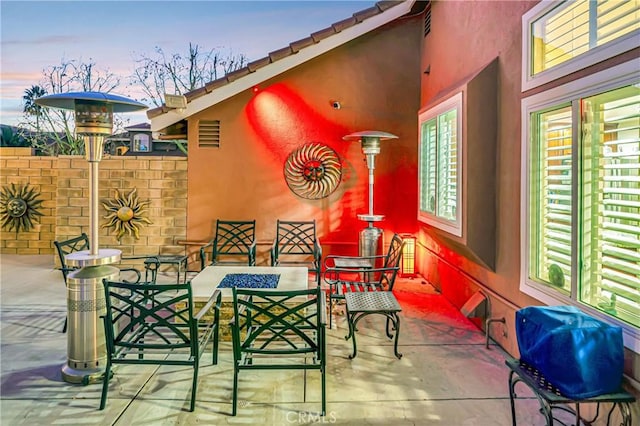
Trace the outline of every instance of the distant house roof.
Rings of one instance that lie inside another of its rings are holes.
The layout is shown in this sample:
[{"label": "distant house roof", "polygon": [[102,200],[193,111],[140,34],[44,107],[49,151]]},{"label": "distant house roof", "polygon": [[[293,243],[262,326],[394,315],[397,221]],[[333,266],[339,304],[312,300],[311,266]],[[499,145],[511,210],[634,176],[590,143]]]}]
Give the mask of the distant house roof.
[{"label": "distant house roof", "polygon": [[254,86],[361,36],[407,14],[412,10],[415,0],[404,1],[380,1],[370,8],[354,13],[351,17],[335,23],[328,27],[313,33],[308,37],[291,43],[285,47],[270,53],[265,57],[252,62],[245,67],[232,72],[219,79],[209,82],[205,86],[186,93],[187,107],[181,110],[169,108],[165,105],[147,111],[147,115],[151,120],[151,130],[159,131]]},{"label": "distant house roof", "polygon": [[130,131],[150,131],[151,127],[151,124],[147,122],[143,122],[145,123],[140,123],[125,127],[125,130]]}]

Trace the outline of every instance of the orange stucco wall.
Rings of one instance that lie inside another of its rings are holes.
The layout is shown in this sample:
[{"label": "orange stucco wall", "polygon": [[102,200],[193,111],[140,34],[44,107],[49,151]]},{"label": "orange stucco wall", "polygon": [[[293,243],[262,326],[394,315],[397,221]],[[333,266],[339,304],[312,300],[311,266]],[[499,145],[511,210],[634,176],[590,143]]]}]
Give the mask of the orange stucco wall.
[{"label": "orange stucco wall", "polygon": [[[257,241],[270,241],[275,235],[276,219],[305,220],[315,218],[325,254],[338,249],[341,253],[357,251],[358,232],[365,226],[355,216],[367,211],[368,170],[359,143],[342,141],[344,135],[361,130],[382,130],[398,135],[399,139],[382,143],[382,153],[376,157],[375,181],[375,213],[387,215],[381,226],[386,232],[414,230],[415,224],[417,178],[416,174],[417,138],[416,114],[419,102],[419,58],[421,23],[420,16],[400,20],[348,43],[261,84],[256,92],[248,90],[190,117],[188,125],[189,141],[188,217],[187,236],[189,240],[206,240],[212,238],[216,219],[238,220],[256,219]],[[333,194],[321,200],[306,200],[291,193],[284,179],[283,167],[289,153],[308,142],[324,143],[334,149],[343,161],[342,182]],[[197,141],[198,123],[201,119],[221,121],[220,148],[199,148]],[[258,245],[258,262],[266,262],[265,254],[267,247]],[[332,108],[331,101],[340,101],[341,109]]]}]

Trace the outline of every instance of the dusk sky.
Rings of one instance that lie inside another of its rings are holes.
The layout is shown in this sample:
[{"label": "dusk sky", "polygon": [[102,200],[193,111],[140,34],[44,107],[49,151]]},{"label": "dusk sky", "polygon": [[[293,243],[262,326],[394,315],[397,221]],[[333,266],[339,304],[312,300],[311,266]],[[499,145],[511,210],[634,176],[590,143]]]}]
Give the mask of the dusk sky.
[{"label": "dusk sky", "polygon": [[[133,73],[136,58],[143,54],[152,56],[157,45],[167,53],[187,53],[189,43],[197,44],[205,51],[215,48],[235,54],[245,54],[249,61],[264,57],[269,53],[377,3],[373,1],[218,1],[211,0],[191,1],[32,1],[26,0],[12,1],[0,0],[1,47],[0,54],[0,124],[17,125],[23,118],[22,96],[25,90],[42,81],[44,69],[59,64],[64,60],[94,61],[98,70],[108,70],[122,78],[121,89],[113,92],[136,98],[135,89],[127,87],[127,77]],[[126,114],[132,124],[148,120],[144,114]]]}]

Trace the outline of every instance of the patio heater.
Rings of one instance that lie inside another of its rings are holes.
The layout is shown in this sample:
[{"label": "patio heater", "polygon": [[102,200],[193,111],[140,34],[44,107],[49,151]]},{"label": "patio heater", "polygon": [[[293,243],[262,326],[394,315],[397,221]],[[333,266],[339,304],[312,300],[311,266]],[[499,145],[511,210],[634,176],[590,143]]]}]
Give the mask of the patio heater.
[{"label": "patio heater", "polygon": [[62,369],[62,377],[67,383],[86,384],[100,381],[104,373],[104,365],[106,361],[106,350],[103,325],[99,315],[105,314],[105,296],[102,284],[104,277],[111,280],[119,278],[119,269],[111,264],[120,261],[121,251],[116,249],[99,249],[98,215],[99,204],[98,182],[99,178],[98,166],[103,154],[104,137],[112,133],[113,113],[129,112],[146,109],[145,105],[121,96],[98,92],[77,92],[50,95],[35,99],[37,104],[46,107],[75,111],[76,133],[83,136],[85,151],[85,157],[89,163],[89,250],[75,252],[66,256],[66,261],[69,266],[80,268],[68,275],[67,300],[68,323],[67,340],[67,362]]},{"label": "patio heater", "polygon": [[360,231],[359,238],[359,256],[374,256],[382,252],[382,237],[383,231],[373,225],[383,220],[385,215],[376,215],[373,210],[374,206],[374,180],[375,158],[380,152],[380,142],[384,140],[397,139],[398,136],[386,132],[369,130],[354,133],[344,136],[343,140],[351,141],[360,140],[362,152],[365,155],[368,169],[368,214],[358,214],[358,219],[368,223],[368,226]]}]

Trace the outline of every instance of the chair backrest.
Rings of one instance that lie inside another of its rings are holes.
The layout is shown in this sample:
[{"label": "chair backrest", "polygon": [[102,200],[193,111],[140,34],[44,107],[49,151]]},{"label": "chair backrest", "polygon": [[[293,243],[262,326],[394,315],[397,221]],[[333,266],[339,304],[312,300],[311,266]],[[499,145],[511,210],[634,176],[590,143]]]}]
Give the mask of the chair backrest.
[{"label": "chair backrest", "polygon": [[385,259],[383,267],[380,272],[380,284],[388,289],[388,291],[392,291],[399,269],[399,267],[402,255],[402,252],[405,242],[396,232],[392,238],[387,255]]},{"label": "chair backrest", "polygon": [[233,288],[234,318],[232,322],[232,331],[234,358],[237,362],[243,355],[252,357],[256,355],[264,356],[289,359],[294,355],[314,353],[316,362],[324,359],[324,326],[326,322],[325,300],[319,286],[311,289],[284,291],[280,290],[248,289]]},{"label": "chair backrest", "polygon": [[245,255],[249,253],[251,248],[255,241],[255,220],[247,221],[233,221],[217,220],[216,225],[216,234],[214,242],[214,255]]},{"label": "chair backrest", "polygon": [[74,252],[85,250],[89,250],[89,239],[86,233],[82,233],[80,236],[62,241],[54,241],[61,266],[61,270],[66,283],[68,273],[73,269],[67,267],[65,256]]},{"label": "chair backrest", "polygon": [[399,266],[402,254],[402,250],[405,243],[403,239],[397,233],[393,235],[387,254],[384,261],[383,267],[394,267]]},{"label": "chair backrest", "polygon": [[[192,294],[190,283],[182,284],[167,284],[114,282],[103,279],[106,300],[105,331],[108,356],[112,359],[118,358],[118,362],[123,362],[127,359],[135,363],[163,364],[151,355],[166,354],[176,348],[189,348],[192,357],[198,357],[198,342],[196,324],[193,320]],[[143,352],[146,358],[139,357]]]},{"label": "chair backrest", "polygon": [[284,221],[277,219],[276,243],[274,246],[276,256],[283,255],[313,255],[316,251],[316,224],[315,220],[309,221]]}]

